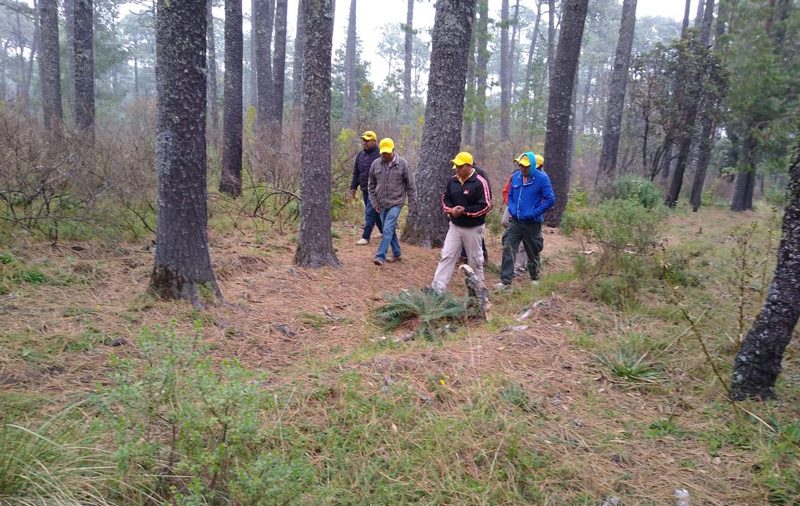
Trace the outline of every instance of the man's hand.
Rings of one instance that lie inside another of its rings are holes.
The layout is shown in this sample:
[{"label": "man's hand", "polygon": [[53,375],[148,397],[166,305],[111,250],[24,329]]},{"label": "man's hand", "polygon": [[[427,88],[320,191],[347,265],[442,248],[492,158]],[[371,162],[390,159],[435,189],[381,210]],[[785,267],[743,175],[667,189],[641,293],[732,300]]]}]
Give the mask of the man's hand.
[{"label": "man's hand", "polygon": [[460,216],[464,213],[465,209],[463,206],[457,206],[451,209],[451,216],[454,217],[458,217]]},{"label": "man's hand", "polygon": [[349,197],[351,200],[355,198],[356,193],[356,189],[351,189],[349,195]]}]

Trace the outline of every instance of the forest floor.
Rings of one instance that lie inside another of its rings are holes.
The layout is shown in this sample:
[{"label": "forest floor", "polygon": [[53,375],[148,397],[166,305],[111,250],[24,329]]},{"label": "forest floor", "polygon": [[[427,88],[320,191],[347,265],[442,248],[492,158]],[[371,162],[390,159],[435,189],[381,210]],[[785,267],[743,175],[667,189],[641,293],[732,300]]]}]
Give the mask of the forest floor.
[{"label": "forest floor", "polygon": [[[618,496],[624,505],[672,503],[675,489],[686,488],[697,505],[800,504],[800,380],[800,345],[796,337],[786,352],[777,403],[742,403],[735,413],[702,353],[692,327],[664,289],[644,290],[632,306],[617,310],[593,299],[590,280],[579,279],[572,266],[576,250],[587,247],[555,230],[546,230],[542,281],[537,287],[517,279],[509,293],[493,294],[490,321],[458,325],[443,338],[406,340],[408,327],[388,333],[373,317],[386,295],[429,285],[440,253],[403,244],[403,261],[378,267],[371,262],[377,243],[357,247],[358,226],[336,223],[334,241],[341,267],[310,270],[293,267],[294,236],[274,234],[263,240],[231,229],[211,231],[212,259],[225,302],[203,311],[184,303],[157,301],[146,293],[153,255],[147,244],[62,243],[57,247],[22,239],[1,254],[5,295],[0,295],[0,422],[32,423],[113,383],[111,355],[134,356],[142,328],[171,327],[180,335],[200,334],[215,360],[237,358],[245,368],[266,374],[264,384],[282,400],[264,422],[282,427],[282,435],[320,474],[293,501],[300,503],[598,504],[606,496]],[[733,228],[747,222],[767,222],[768,212],[736,214],[710,207],[698,215],[680,211],[668,218],[667,247],[683,252],[698,283],[680,292],[727,383],[735,347],[740,304],[747,330],[761,302],[757,285],[749,286],[743,303],[729,277],[735,244]],[[500,261],[500,239],[487,238],[491,264]],[[449,288],[462,295],[464,283],[456,272]],[[534,302],[540,302],[523,322],[516,317]],[[487,272],[487,286],[497,281],[497,273]]]}]

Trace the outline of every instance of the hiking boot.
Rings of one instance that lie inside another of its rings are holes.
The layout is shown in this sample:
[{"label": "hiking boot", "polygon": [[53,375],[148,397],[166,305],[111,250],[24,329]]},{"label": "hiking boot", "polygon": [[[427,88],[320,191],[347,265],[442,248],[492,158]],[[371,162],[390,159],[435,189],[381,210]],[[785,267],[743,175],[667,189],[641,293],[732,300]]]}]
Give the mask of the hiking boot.
[{"label": "hiking boot", "polygon": [[360,238],[356,243],[356,245],[366,245],[370,243],[369,239]]},{"label": "hiking boot", "polygon": [[502,282],[498,283],[495,283],[494,288],[501,291],[504,290],[508,289],[510,286],[510,284],[506,284]]},{"label": "hiking boot", "polygon": [[389,263],[393,263],[401,261],[401,256],[395,256],[397,257],[392,256],[394,257],[390,257],[385,260]]},{"label": "hiking boot", "polygon": [[374,264],[378,266],[382,266],[385,262],[383,259],[376,257],[373,261]]}]

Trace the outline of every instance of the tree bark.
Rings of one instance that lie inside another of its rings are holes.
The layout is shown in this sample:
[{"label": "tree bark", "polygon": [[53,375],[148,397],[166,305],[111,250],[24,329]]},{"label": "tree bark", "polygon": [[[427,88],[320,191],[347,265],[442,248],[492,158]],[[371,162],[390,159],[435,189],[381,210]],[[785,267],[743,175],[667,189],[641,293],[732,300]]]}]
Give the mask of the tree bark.
[{"label": "tree bark", "polygon": [[58,15],[57,0],[40,0],[39,8],[40,22],[41,55],[40,70],[42,97],[42,104],[45,128],[54,132],[60,132],[63,124],[63,118],[62,99],[60,85],[60,73],[58,27]]},{"label": "tree bark", "polygon": [[[462,137],[463,143],[470,146],[474,146],[474,124],[476,107],[475,103],[477,99],[476,94],[476,66],[475,59],[476,31],[473,30],[469,49],[467,65],[467,81],[465,99],[465,106],[463,124],[463,130],[464,132]],[[474,26],[475,20],[472,21]]]},{"label": "tree bark", "polygon": [[556,59],[555,54],[556,50],[555,43],[556,45],[555,36],[555,14],[556,4],[555,0],[548,0],[548,36],[547,59],[548,81],[548,85],[549,87],[555,73],[555,67]]},{"label": "tree bark", "polygon": [[243,52],[242,13],[241,0],[225,0],[225,50],[223,142],[221,176],[219,190],[235,198],[242,193],[243,106]]},{"label": "tree bark", "polygon": [[354,129],[356,126],[356,103],[357,99],[356,80],[356,51],[357,47],[356,32],[356,0],[351,0],[345,52],[344,87],[344,127]]},{"label": "tree bark", "polygon": [[294,43],[293,62],[292,93],[292,108],[295,121],[299,120],[302,103],[303,65],[302,57],[304,53],[305,35],[305,25],[303,17],[303,4],[305,0],[299,0],[298,5],[298,9],[296,35]]},{"label": "tree bark", "polygon": [[502,0],[501,7],[501,19],[500,56],[500,84],[501,90],[500,133],[501,141],[508,140],[510,133],[510,84],[508,80],[510,76],[509,69],[510,62],[509,59],[510,52],[508,26],[509,28],[509,0]]},{"label": "tree bark", "polygon": [[603,136],[603,143],[596,181],[596,185],[602,178],[608,184],[614,179],[616,168],[625,99],[625,95],[631,56],[635,26],[637,0],[624,0],[619,34],[609,92]]},{"label": "tree bark", "polygon": [[541,7],[544,0],[537,0],[537,13],[533,31],[531,35],[526,67],[523,98],[526,104],[526,109],[523,122],[525,133],[529,132],[531,111],[530,103],[531,99],[530,93],[531,89],[531,76],[533,60],[538,37],[541,18]]},{"label": "tree bark", "polygon": [[[684,16],[682,24],[681,37],[685,39],[688,35],[689,22],[690,18],[691,6],[691,0],[685,0],[685,9]],[[701,1],[703,0],[698,0]]]},{"label": "tree bark", "polygon": [[206,14],[207,16],[207,42],[208,86],[208,97],[211,129],[213,134],[218,127],[219,123],[218,117],[219,111],[217,74],[216,51],[216,46],[212,6],[212,0],[207,0]]},{"label": "tree bark", "polygon": [[75,116],[76,129],[91,143],[94,138],[95,104],[94,99],[94,67],[93,44],[93,7],[92,0],[73,0],[75,9],[74,16],[74,66]]},{"label": "tree bark", "polygon": [[781,363],[785,349],[790,341],[800,315],[800,144],[798,144],[794,158],[789,170],[790,178],[787,190],[788,202],[783,216],[782,237],[779,247],[775,272],[765,301],[759,314],[741,346],[734,362],[731,396],[734,400],[742,400],[746,398],[769,399],[776,397],[775,382],[781,371]]},{"label": "tree bark", "polygon": [[478,160],[485,160],[485,124],[487,119],[486,96],[488,73],[488,63],[490,56],[488,49],[488,22],[489,18],[488,9],[488,0],[477,0],[478,19],[476,28],[478,32],[476,39],[476,70],[475,137],[475,155]]},{"label": "tree bark", "polygon": [[256,63],[257,109],[256,122],[259,131],[265,132],[269,121],[270,95],[273,89],[271,45],[273,26],[274,0],[256,0],[255,5],[254,19],[256,50]]},{"label": "tree bark", "polygon": [[513,99],[515,90],[515,84],[516,68],[518,61],[517,53],[516,52],[519,45],[519,41],[518,39],[520,31],[519,14],[520,0],[516,0],[515,4],[513,22],[512,33],[510,41],[509,54],[509,76],[508,78],[510,89],[509,88],[511,98]]},{"label": "tree bark", "polygon": [[284,105],[285,74],[287,35],[288,0],[277,0],[275,15],[275,26],[273,72],[273,84],[274,88],[271,98],[271,117],[270,140],[272,149],[280,150],[282,143],[283,109]]},{"label": "tree bark", "polygon": [[211,265],[207,227],[206,162],[205,130],[206,126],[206,29],[205,0],[158,0],[158,15],[156,21],[156,75],[157,97],[156,162],[158,181],[156,248],[150,288],[164,299],[187,299],[197,306],[201,306],[221,296]]},{"label": "tree bark", "polygon": [[756,168],[755,165],[755,157],[756,141],[754,136],[749,130],[742,143],[742,156],[744,167],[740,169],[736,176],[733,199],[732,198],[731,210],[739,212],[753,209],[752,199]]},{"label": "tree bark", "polygon": [[257,70],[257,47],[256,22],[256,12],[259,8],[259,0],[251,0],[250,19],[250,87],[248,99],[250,105],[257,107],[258,81]]},{"label": "tree bark", "polygon": [[75,91],[74,87],[75,77],[74,69],[75,61],[74,46],[75,24],[75,0],[63,0],[63,7],[65,20],[64,24],[65,32],[66,67],[67,77],[66,81],[67,91],[67,99],[68,109],[72,114],[73,122],[75,117]]},{"label": "tree bark", "polygon": [[554,75],[550,82],[550,86],[544,156],[556,197],[555,207],[545,216],[545,221],[549,226],[558,227],[567,203],[570,183],[570,168],[567,164],[570,150],[569,135],[571,105],[576,74],[589,0],[564,0],[562,23],[559,38]]},{"label": "tree bark", "polygon": [[405,34],[404,49],[404,89],[403,112],[403,121],[405,125],[411,125],[412,103],[412,64],[413,42],[414,29],[413,28],[413,13],[415,0],[408,0],[407,14],[406,23],[404,27]]},{"label": "tree bark", "polygon": [[303,59],[302,140],[314,149],[304,149],[301,154],[301,190],[302,200],[300,208],[301,226],[295,258],[295,264],[306,267],[337,266],[339,263],[332,244],[330,207],[332,175],[330,143],[331,75],[331,61],[334,18],[334,0],[303,0],[303,14],[307,26],[315,28],[307,30]]},{"label": "tree bark", "polygon": [[449,222],[441,209],[441,193],[447,181],[452,175],[450,160],[459,152],[467,70],[467,60],[474,16],[475,0],[440,0],[436,7],[436,14],[432,36],[432,47],[425,120],[420,151],[420,161],[416,174],[418,194],[416,209],[411,209],[403,235],[404,240],[428,248],[442,246]]},{"label": "tree bark", "polygon": [[[702,204],[702,193],[713,146],[714,134],[714,123],[713,114],[720,104],[718,99],[706,99],[703,103],[700,118],[698,155],[690,198],[690,202],[693,212],[697,212]],[[705,6],[705,12],[700,33],[700,43],[703,48],[708,47],[710,41],[711,27],[713,20],[714,0],[707,0]],[[714,51],[718,53],[721,49],[717,46]]]}]

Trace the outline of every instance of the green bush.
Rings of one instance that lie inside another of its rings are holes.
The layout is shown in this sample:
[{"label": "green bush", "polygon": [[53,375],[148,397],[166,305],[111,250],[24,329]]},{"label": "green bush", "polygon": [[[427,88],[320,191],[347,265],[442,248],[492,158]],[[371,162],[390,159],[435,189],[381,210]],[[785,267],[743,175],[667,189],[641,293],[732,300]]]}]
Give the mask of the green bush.
[{"label": "green bush", "polygon": [[595,208],[584,208],[565,215],[561,226],[565,233],[578,238],[583,251],[575,258],[575,267],[582,278],[592,279],[592,291],[597,300],[618,308],[627,306],[634,301],[636,293],[647,279],[654,277],[653,273],[658,271],[654,255],[657,249],[666,213],[664,208],[659,204],[651,208],[644,207],[637,199],[611,199],[603,202]]},{"label": "green bush", "polygon": [[781,209],[786,205],[787,201],[787,194],[785,189],[781,188],[772,188],[765,192],[764,198],[767,203],[779,209]]},{"label": "green bush", "polygon": [[617,199],[630,200],[637,202],[647,209],[654,208],[662,199],[661,193],[652,181],[636,176],[627,175],[616,179],[610,189],[610,193],[605,196],[605,200]]},{"label": "green bush", "polygon": [[[103,393],[98,400],[115,433],[117,466],[122,480],[127,483],[140,483],[163,497],[173,497],[180,502],[188,499],[222,500],[226,494],[226,488],[239,464],[252,461],[261,440],[261,413],[271,402],[257,377],[244,369],[235,360],[223,362],[219,367],[213,366],[197,339],[177,336],[173,330],[143,330],[137,342],[142,361],[114,360],[116,386]],[[127,497],[126,501],[140,503],[143,497]]]}]

